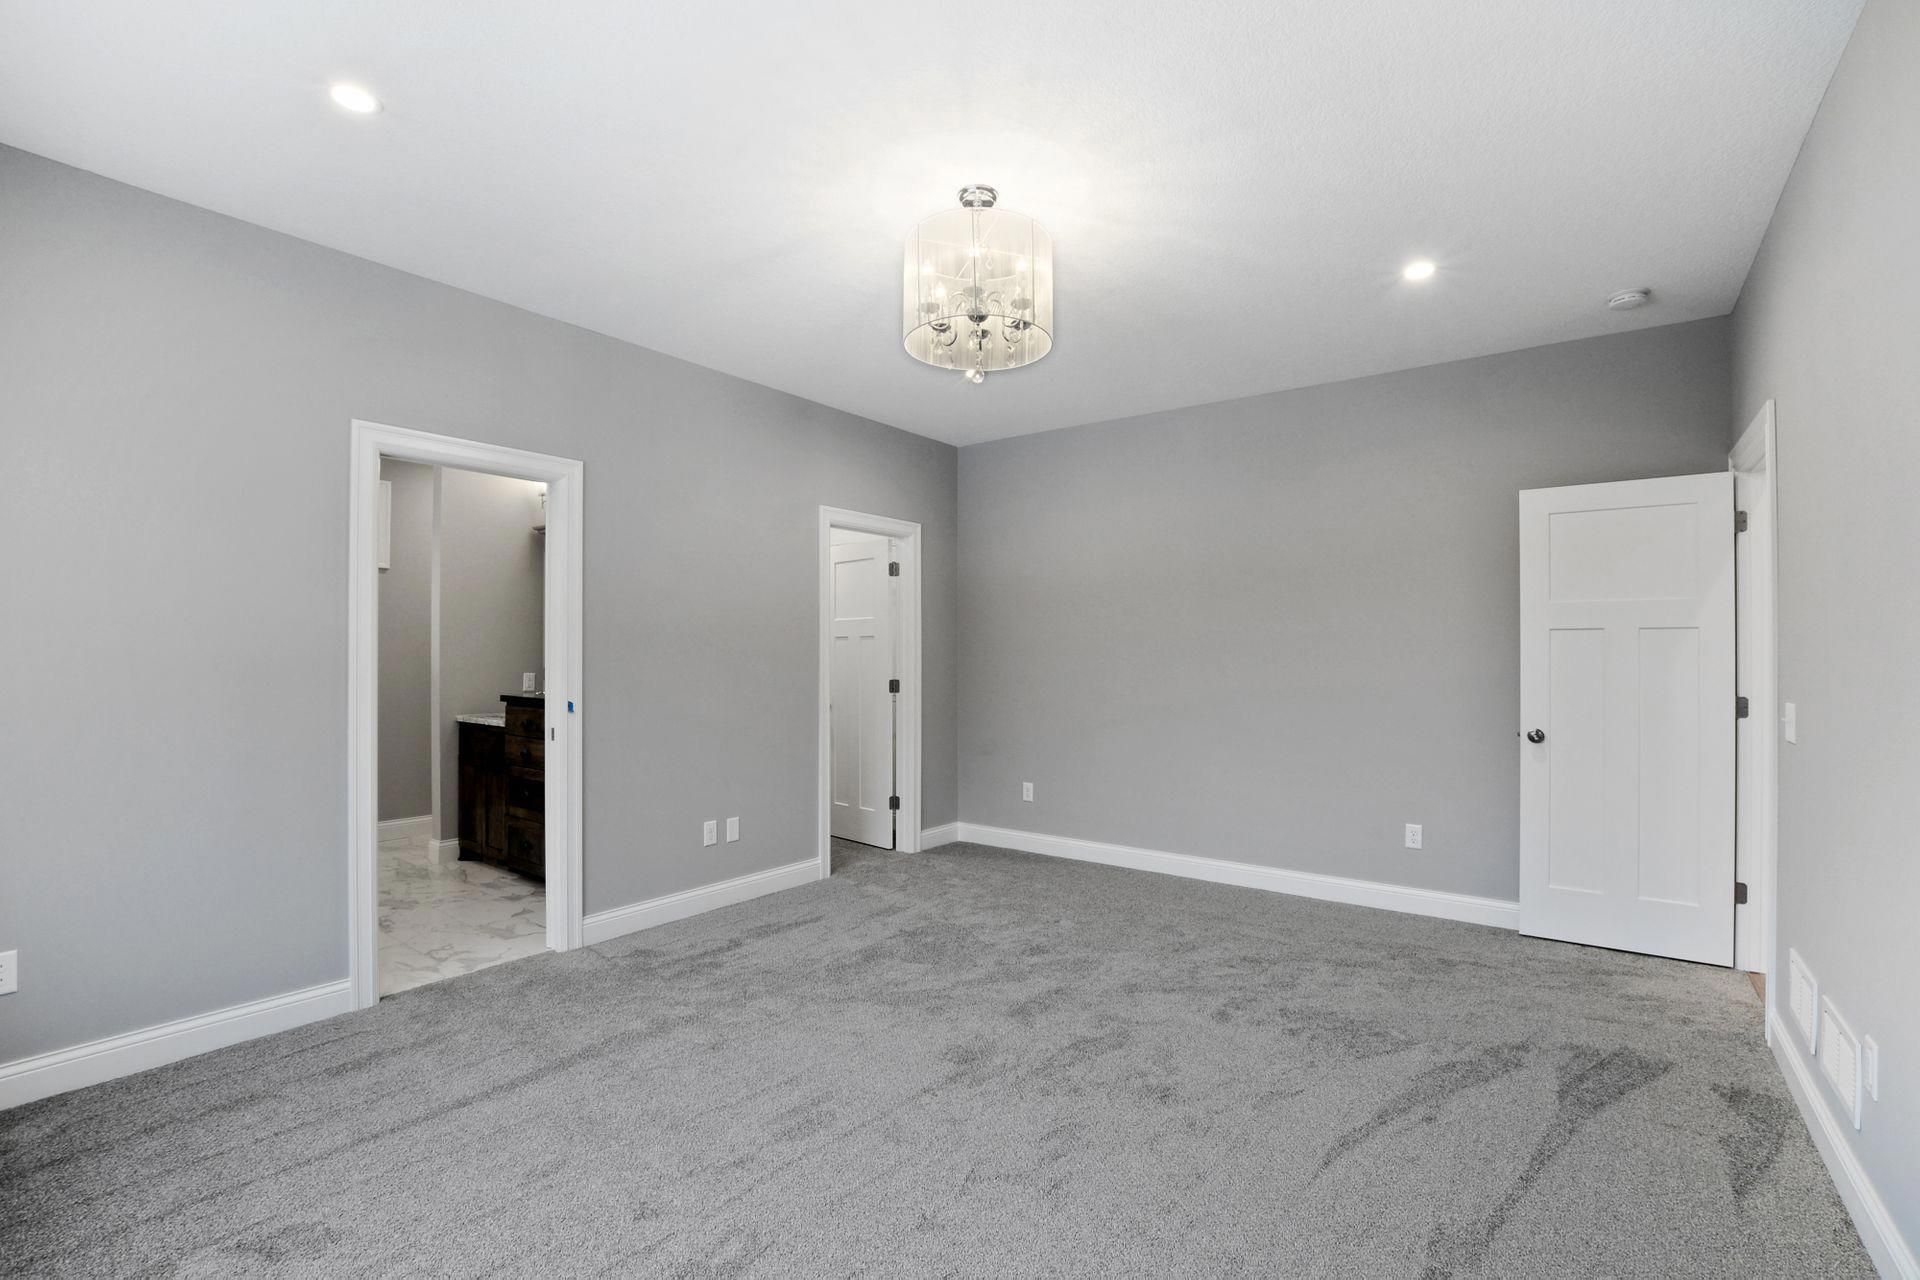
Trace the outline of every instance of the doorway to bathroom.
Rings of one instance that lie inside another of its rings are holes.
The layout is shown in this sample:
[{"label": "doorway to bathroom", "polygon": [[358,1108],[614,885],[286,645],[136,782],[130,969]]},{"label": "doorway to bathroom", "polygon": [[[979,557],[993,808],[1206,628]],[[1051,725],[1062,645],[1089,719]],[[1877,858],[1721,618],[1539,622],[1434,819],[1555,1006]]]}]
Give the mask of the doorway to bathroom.
[{"label": "doorway to bathroom", "polygon": [[546,486],[540,482],[382,456],[379,551],[378,988],[381,997],[545,950],[544,835],[544,561]]},{"label": "doorway to bathroom", "polygon": [[579,942],[580,463],[376,424],[355,422],[350,535],[350,970],[356,1007],[434,981]]}]

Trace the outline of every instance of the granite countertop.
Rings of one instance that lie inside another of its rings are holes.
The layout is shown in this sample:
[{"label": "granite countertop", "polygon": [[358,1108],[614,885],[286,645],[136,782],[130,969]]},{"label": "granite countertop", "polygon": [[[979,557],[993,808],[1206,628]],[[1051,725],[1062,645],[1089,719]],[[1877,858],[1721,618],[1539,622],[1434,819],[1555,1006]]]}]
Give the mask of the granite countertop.
[{"label": "granite countertop", "polygon": [[505,720],[505,713],[475,713],[456,715],[456,722],[462,723],[504,728]]}]

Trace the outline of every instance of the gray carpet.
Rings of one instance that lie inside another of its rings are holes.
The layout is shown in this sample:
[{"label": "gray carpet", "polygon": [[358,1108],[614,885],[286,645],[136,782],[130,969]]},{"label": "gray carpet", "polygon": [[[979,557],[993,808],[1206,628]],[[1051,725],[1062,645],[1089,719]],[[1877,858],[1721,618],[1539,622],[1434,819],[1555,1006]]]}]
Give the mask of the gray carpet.
[{"label": "gray carpet", "polygon": [[1525,939],[1510,933],[969,846],[914,857],[843,850],[833,879],[579,952],[537,957],[410,991],[367,1011],[0,1114],[0,1272],[27,1274],[839,1275],[1870,1276],[1871,1267],[1761,1039],[1761,1009],[1741,975]]}]

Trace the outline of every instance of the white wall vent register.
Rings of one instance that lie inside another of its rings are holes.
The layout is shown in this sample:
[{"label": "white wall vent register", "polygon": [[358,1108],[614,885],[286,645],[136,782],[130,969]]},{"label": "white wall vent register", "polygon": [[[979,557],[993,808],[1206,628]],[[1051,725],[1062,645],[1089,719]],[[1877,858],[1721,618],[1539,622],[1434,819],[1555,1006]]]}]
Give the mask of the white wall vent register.
[{"label": "white wall vent register", "polygon": [[1799,1031],[1809,1053],[1817,1055],[1818,1044],[1819,996],[1817,982],[1795,950],[1789,949],[1790,973],[1789,1008],[1793,1024]]},{"label": "white wall vent register", "polygon": [[1862,1125],[1861,1055],[1859,1041],[1837,1012],[1830,998],[1822,998],[1821,1011],[1823,1026],[1817,1058],[1822,1074],[1833,1088],[1842,1106],[1843,1113],[1858,1130]]}]

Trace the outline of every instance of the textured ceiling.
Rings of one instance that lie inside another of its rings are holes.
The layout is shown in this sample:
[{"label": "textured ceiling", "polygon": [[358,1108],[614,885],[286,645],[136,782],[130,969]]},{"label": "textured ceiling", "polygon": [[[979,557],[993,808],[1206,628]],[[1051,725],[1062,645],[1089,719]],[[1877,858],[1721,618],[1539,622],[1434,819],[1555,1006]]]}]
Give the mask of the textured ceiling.
[{"label": "textured ceiling", "polygon": [[[0,141],[943,440],[963,443],[1718,314],[1733,305],[1786,174],[1859,9],[1858,0],[1086,0],[977,8],[904,3],[634,4],[628,0],[320,2],[313,0],[11,0],[0,7]],[[969,180],[998,185],[1003,204],[1041,218],[1057,240],[1057,345],[1043,362],[975,387],[909,360],[898,335],[901,237]],[[361,80],[387,103],[381,115],[352,118],[326,100],[334,78]],[[1604,310],[1610,292],[1649,284],[1658,303],[1630,314]],[[1426,286],[1400,280],[1402,262],[1423,254],[1441,265]]]}]

